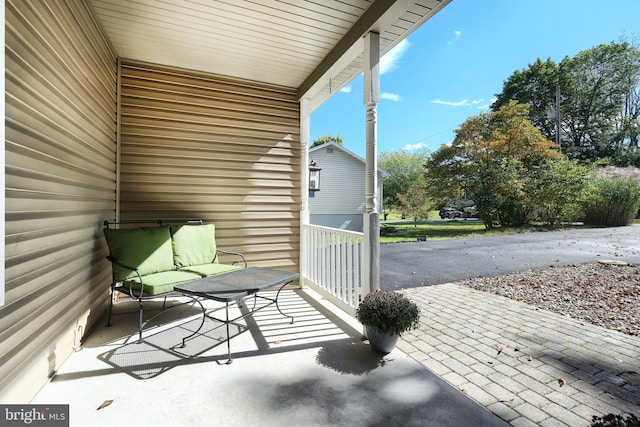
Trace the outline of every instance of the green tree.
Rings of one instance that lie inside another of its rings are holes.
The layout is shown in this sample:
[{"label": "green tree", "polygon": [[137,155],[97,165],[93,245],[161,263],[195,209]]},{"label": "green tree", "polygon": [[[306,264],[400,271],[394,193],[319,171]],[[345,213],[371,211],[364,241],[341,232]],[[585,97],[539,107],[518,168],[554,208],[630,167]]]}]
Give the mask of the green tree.
[{"label": "green tree", "polygon": [[556,141],[556,130],[554,117],[550,116],[549,112],[555,109],[556,86],[558,82],[558,65],[549,58],[544,62],[539,58],[525,69],[515,71],[504,83],[502,92],[496,95],[496,99],[492,105],[492,111],[498,111],[500,107],[507,105],[510,101],[514,100],[520,103],[529,105],[529,117],[534,126],[541,130],[547,139]]},{"label": "green tree", "polygon": [[342,136],[340,135],[335,136],[325,135],[326,136],[321,136],[315,139],[311,146],[311,147],[315,147],[329,142],[333,142],[343,147],[344,143]]},{"label": "green tree", "polygon": [[625,115],[625,105],[628,98],[640,83],[640,51],[625,43],[612,43],[601,45],[581,52],[572,58],[566,58],[560,63],[559,70],[561,92],[567,101],[562,103],[561,114],[564,129],[568,138],[569,153],[578,158],[590,160],[607,157],[617,157],[621,153],[626,136],[632,129],[633,124]]},{"label": "green tree", "polygon": [[[629,57],[627,61],[631,66],[630,72],[624,77],[628,79],[625,83],[630,88],[629,92],[625,95],[622,117],[620,121],[622,134],[628,149],[622,156],[621,166],[627,166],[631,163],[640,168],[640,152],[639,148],[640,138],[640,38],[636,38],[628,43],[623,36],[623,40],[632,46],[627,50]],[[625,154],[630,154],[636,161],[627,161],[625,165]]]},{"label": "green tree", "polygon": [[414,220],[414,227],[417,227],[417,221],[428,218],[428,214],[431,208],[431,203],[424,188],[420,187],[410,187],[405,194],[398,194],[397,196],[400,203],[399,210],[403,216],[412,217]]},{"label": "green tree", "polygon": [[378,166],[390,174],[384,179],[383,192],[384,205],[390,207],[399,207],[401,203],[398,197],[398,194],[406,195],[411,187],[425,188],[424,173],[424,165],[429,155],[429,151],[425,149],[411,151],[407,150],[402,150],[395,152],[382,152],[378,157]]},{"label": "green tree", "polygon": [[492,107],[494,112],[512,100],[528,104],[530,121],[549,139],[556,140],[555,117],[548,114],[555,111],[557,85],[560,90],[561,98],[560,107],[562,151],[571,157],[589,161],[609,157],[616,163],[633,163],[640,160],[636,154],[640,132],[640,49],[626,42],[617,43],[613,42],[582,51],[573,57],[565,57],[558,65],[550,59],[543,61],[539,59],[525,69],[516,71],[504,82],[502,92],[496,95],[496,100]]},{"label": "green tree", "polygon": [[487,228],[499,225],[516,225],[522,223],[526,207],[522,198],[522,191],[529,169],[548,159],[563,157],[554,148],[554,144],[546,138],[528,119],[528,105],[512,102],[491,113],[485,113],[467,119],[456,132],[456,136],[451,146],[442,146],[426,163],[426,179],[433,196],[443,198],[463,195],[475,202],[480,216]]},{"label": "green tree", "polygon": [[495,186],[494,191],[497,196],[497,203],[495,208],[495,212],[500,226],[509,226],[518,227],[527,224],[529,214],[527,193],[524,191],[528,176],[526,168],[522,160],[515,158],[507,158],[498,163],[498,166],[495,171]]},{"label": "green tree", "polygon": [[541,164],[532,168],[530,176],[525,186],[530,211],[535,213],[536,219],[553,227],[563,219],[574,220],[580,220],[583,218],[567,218],[567,216],[574,213],[576,206],[581,203],[581,197],[586,187],[592,167],[582,165],[575,160],[558,159],[556,160],[548,160]]}]

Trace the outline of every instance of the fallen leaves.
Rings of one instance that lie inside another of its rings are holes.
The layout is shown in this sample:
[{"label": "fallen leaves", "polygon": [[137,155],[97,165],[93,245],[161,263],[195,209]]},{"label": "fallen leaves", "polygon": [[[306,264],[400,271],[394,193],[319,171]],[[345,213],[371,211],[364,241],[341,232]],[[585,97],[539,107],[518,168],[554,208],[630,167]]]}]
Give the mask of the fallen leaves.
[{"label": "fallen leaves", "polygon": [[577,320],[616,330],[629,335],[640,336],[640,325],[637,321],[637,302],[640,297],[640,266],[615,266],[596,263],[561,266],[552,268],[515,273],[493,277],[478,277],[465,280],[460,283],[476,290],[495,293],[534,306],[536,310],[543,309],[571,317]]},{"label": "fallen leaves", "polygon": [[100,410],[112,404],[113,402],[113,400],[106,400],[96,409],[99,410]]},{"label": "fallen leaves", "polygon": [[[511,349],[515,353],[523,353],[519,347],[508,344],[501,345],[496,343],[495,348],[497,352],[496,357],[502,354],[509,355],[509,352],[505,349]],[[533,360],[532,356],[527,354],[525,353],[520,356],[513,354],[512,356],[516,358],[523,357],[527,356],[527,361],[531,362]],[[487,364],[493,364],[493,361],[488,361]]]}]

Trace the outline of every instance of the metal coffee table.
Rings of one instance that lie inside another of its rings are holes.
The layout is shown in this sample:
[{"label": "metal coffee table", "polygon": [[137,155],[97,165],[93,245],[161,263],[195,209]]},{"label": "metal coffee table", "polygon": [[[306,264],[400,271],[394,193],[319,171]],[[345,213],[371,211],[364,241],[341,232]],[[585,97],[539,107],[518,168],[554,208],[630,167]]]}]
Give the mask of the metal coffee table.
[{"label": "metal coffee table", "polygon": [[[203,315],[203,321],[198,329],[194,333],[183,339],[182,347],[185,347],[186,340],[196,335],[204,324],[204,319],[207,317],[226,324],[228,355],[227,365],[232,363],[230,343],[229,324],[244,318],[258,311],[275,304],[280,314],[291,319],[290,323],[294,323],[294,318],[283,313],[278,304],[278,298],[282,290],[286,285],[299,278],[299,274],[280,270],[260,267],[251,267],[239,270],[212,276],[174,286],[174,290],[190,296],[203,298],[225,303],[226,319],[221,319],[210,316],[202,305]],[[229,303],[238,303],[248,296],[254,296],[253,308],[247,313],[229,320]],[[281,286],[274,299],[258,294],[259,292],[276,286]],[[269,302],[256,308],[258,298]]]}]

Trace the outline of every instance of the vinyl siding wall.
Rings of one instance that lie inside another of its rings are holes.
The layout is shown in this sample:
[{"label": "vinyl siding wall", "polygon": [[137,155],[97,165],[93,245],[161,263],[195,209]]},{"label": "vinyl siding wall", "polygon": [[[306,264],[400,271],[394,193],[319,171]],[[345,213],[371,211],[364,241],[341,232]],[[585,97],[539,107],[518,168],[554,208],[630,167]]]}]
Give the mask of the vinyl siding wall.
[{"label": "vinyl siding wall", "polygon": [[76,346],[86,331],[104,311],[111,273],[102,239],[100,220],[115,213],[116,60],[91,11],[82,0],[46,1],[6,0],[5,5],[5,251],[5,303],[0,312],[0,403],[27,403]]},{"label": "vinyl siding wall", "polygon": [[102,233],[102,220],[119,218],[124,220],[201,218],[216,225],[219,247],[245,252],[251,265],[298,270],[300,229],[301,183],[300,110],[295,98],[295,90],[124,60],[119,64],[89,6],[82,0],[39,1],[7,0],[5,11],[6,37],[6,125],[5,304],[0,310],[0,403],[27,403],[75,348],[79,347],[83,336],[106,311],[111,270]]},{"label": "vinyl siding wall", "polygon": [[200,218],[215,225],[218,245],[223,248],[244,253],[250,265],[280,268],[293,271],[298,271],[300,228],[300,171],[301,157],[300,134],[300,108],[293,89],[123,60],[121,78],[122,90],[120,196],[120,215],[123,220],[151,218],[169,220]]}]

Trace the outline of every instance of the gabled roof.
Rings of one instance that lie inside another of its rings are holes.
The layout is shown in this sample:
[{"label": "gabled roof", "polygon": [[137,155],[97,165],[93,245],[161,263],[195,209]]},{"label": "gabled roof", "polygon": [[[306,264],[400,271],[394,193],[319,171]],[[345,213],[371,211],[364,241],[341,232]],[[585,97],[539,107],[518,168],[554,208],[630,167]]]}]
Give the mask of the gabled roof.
[{"label": "gabled roof", "polygon": [[363,71],[363,36],[371,30],[380,33],[381,56],[387,52],[448,4],[451,0],[207,0],[175,1],[138,0],[89,0],[117,55],[123,58],[207,72],[294,88],[298,90],[298,98],[309,98],[312,110]]},{"label": "gabled roof", "polygon": [[[309,149],[309,154],[311,158],[312,153],[321,149],[331,147],[339,150],[363,164],[363,166],[366,166],[366,160],[363,158],[352,152],[340,145],[334,142],[328,142],[321,145],[316,146]],[[381,173],[384,178],[390,175],[385,169],[378,168],[378,173]]]}]

